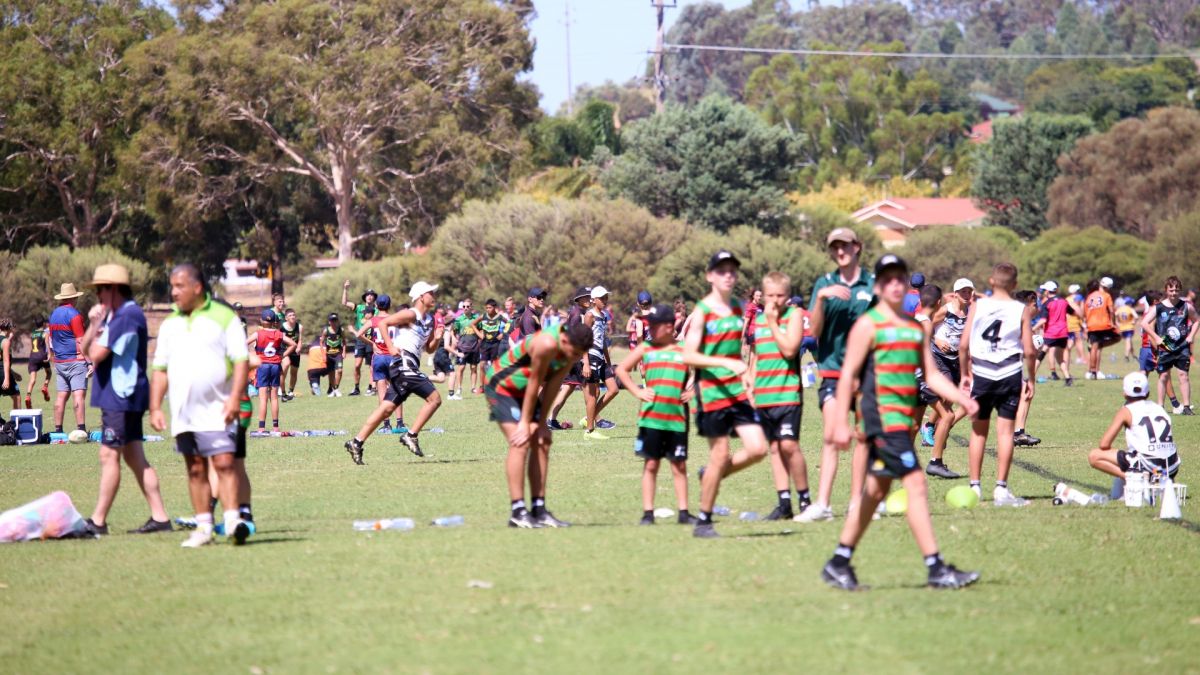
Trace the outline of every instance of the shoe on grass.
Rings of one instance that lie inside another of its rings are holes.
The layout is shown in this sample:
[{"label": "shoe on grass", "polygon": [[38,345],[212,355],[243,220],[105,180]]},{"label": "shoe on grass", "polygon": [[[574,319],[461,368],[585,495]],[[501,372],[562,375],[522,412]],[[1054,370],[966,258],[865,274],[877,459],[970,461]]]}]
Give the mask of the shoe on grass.
[{"label": "shoe on grass", "polygon": [[91,518],[87,518],[85,521],[85,526],[86,530],[90,535],[98,537],[101,536],[105,536],[109,534],[109,529],[107,523],[100,525],[95,524]]},{"label": "shoe on grass", "polygon": [[601,429],[608,430],[614,428],[617,424],[607,419],[601,418],[596,421],[596,428]]},{"label": "shoe on grass", "polygon": [[794,517],[792,521],[804,523],[827,521],[834,519],[834,515],[831,508],[817,504],[812,504],[799,514]]},{"label": "shoe on grass", "polygon": [[830,586],[841,590],[852,591],[860,590],[854,569],[851,565],[837,565],[831,560],[826,563],[821,572],[821,577],[824,582]]},{"label": "shoe on grass", "polygon": [[552,513],[542,508],[536,515],[532,515],[532,520],[536,523],[536,527],[563,528],[571,527],[571,524],[556,518]]},{"label": "shoe on grass", "polygon": [[790,506],[788,508],[781,505],[777,505],[764,519],[768,521],[787,520],[792,520],[794,517],[794,513]]},{"label": "shoe on grass", "polygon": [[716,532],[713,522],[700,522],[695,525],[693,532],[693,537],[698,538],[719,538],[720,535]]},{"label": "shoe on grass", "polygon": [[516,511],[512,512],[508,521],[508,526],[512,528],[527,529],[536,529],[542,527],[532,517],[527,509],[522,508]]},{"label": "shoe on grass", "polygon": [[640,526],[648,526],[655,525],[655,518],[653,514],[648,515],[644,515],[641,519],[638,524]]},{"label": "shoe on grass", "polygon": [[197,548],[208,545],[213,543],[214,539],[213,533],[210,528],[198,528],[190,534],[188,538],[180,546],[184,548]]},{"label": "shoe on grass", "polygon": [[961,475],[953,471],[942,462],[935,463],[931,462],[925,468],[926,475],[947,479],[962,479]]},{"label": "shoe on grass", "polygon": [[945,564],[936,569],[929,572],[927,585],[932,588],[939,589],[960,589],[975,583],[981,576],[979,572],[973,571],[963,571],[956,569],[953,565]]},{"label": "shoe on grass", "polygon": [[609,440],[610,437],[604,434],[597,430],[585,432],[584,437],[590,440]]},{"label": "shoe on grass", "polygon": [[174,530],[170,521],[157,521],[150,517],[141,527],[128,531],[129,534],[144,534],[162,532],[169,532]]},{"label": "shoe on grass", "polygon": [[1006,487],[998,487],[994,489],[993,499],[995,507],[1023,507],[1029,505],[1029,500],[1023,498],[1015,495]]}]

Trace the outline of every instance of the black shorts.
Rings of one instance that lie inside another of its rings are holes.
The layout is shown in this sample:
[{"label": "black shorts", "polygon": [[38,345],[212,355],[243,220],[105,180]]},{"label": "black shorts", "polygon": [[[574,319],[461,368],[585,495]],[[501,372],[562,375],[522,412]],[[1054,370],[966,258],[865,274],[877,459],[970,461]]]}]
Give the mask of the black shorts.
[{"label": "black shorts", "polygon": [[456,357],[455,361],[455,365],[460,366],[473,366],[480,363],[480,355],[478,351],[471,351],[469,352],[464,352],[463,356]]},{"label": "black shorts", "polygon": [[980,405],[976,420],[988,420],[994,410],[1000,419],[1015,420],[1021,396],[1023,392],[1022,374],[1018,373],[999,381],[976,377],[973,381],[971,396]]},{"label": "black shorts", "polygon": [[1190,350],[1187,346],[1174,352],[1158,351],[1157,356],[1156,372],[1164,373],[1173,368],[1183,372],[1189,372],[1190,366]]},{"label": "black shorts", "polygon": [[933,360],[937,370],[951,381],[956,386],[960,384],[961,378],[961,367],[958,359],[951,359],[933,352]]},{"label": "black shorts", "polygon": [[297,353],[293,353],[288,355],[288,362],[292,368],[298,368],[300,361],[300,355]]},{"label": "black shorts", "polygon": [[101,444],[107,447],[118,449],[132,442],[139,442],[143,440],[143,422],[144,412],[140,411],[132,412],[108,410],[102,409],[101,414],[102,436]]},{"label": "black shorts", "polygon": [[322,369],[307,369],[307,375],[308,379],[313,382],[319,381],[320,378],[330,375],[333,372],[331,368],[327,367]]},{"label": "black shorts", "polygon": [[923,406],[927,406],[940,400],[940,397],[928,386],[922,368],[917,368],[916,373],[918,388],[918,405]]},{"label": "black shorts", "polygon": [[355,343],[353,353],[354,357],[364,359],[371,357],[373,353],[373,349],[370,343],[359,340]]},{"label": "black shorts", "polygon": [[504,353],[502,341],[486,341],[482,343],[480,350],[480,358],[481,362],[491,362],[499,358]]},{"label": "black shorts", "polygon": [[867,439],[868,454],[868,469],[874,475],[886,478],[902,478],[910,473],[922,469],[910,435],[905,432],[886,432]]},{"label": "black shorts", "polygon": [[50,371],[50,363],[48,355],[31,355],[28,362],[28,373],[33,374],[40,370],[44,370],[48,378]]},{"label": "black shorts", "polygon": [[1047,349],[1054,348],[1068,348],[1068,337],[1062,337],[1060,338],[1044,338],[1044,345]]},{"label": "black shorts", "polygon": [[1166,459],[1152,458],[1148,457],[1144,458],[1139,456],[1138,453],[1121,450],[1117,452],[1117,462],[1122,472],[1129,472],[1131,468],[1147,470],[1152,468],[1162,471],[1169,471],[1169,476],[1174,479],[1180,467],[1181,463],[1177,453]]},{"label": "black shorts", "polygon": [[577,360],[572,366],[564,378],[563,383],[565,385],[578,386],[584,384],[584,379],[582,373],[582,360]]},{"label": "black shorts", "polygon": [[802,413],[802,405],[777,405],[758,409],[759,422],[768,441],[798,440],[799,436]]},{"label": "black shorts", "polygon": [[330,371],[341,370],[343,366],[343,355],[339,353],[337,354],[327,354],[327,365]]},{"label": "black shorts", "polygon": [[433,372],[436,374],[447,374],[453,371],[453,364],[448,352],[443,347],[439,347],[435,352],[433,359]]},{"label": "black shorts", "polygon": [[[20,375],[10,369],[9,372],[9,378],[10,384],[8,389],[0,388],[0,395],[11,396],[17,396],[20,392],[19,382],[21,381]],[[2,385],[2,378],[0,378],[0,385]]]},{"label": "black shorts", "polygon": [[[598,357],[592,354],[588,354],[584,357],[589,360],[589,364],[591,368],[591,374],[583,380],[589,384],[599,384],[604,382],[613,376],[611,366],[605,361],[603,357]],[[580,367],[582,372],[582,364]]]},{"label": "black shorts", "polygon": [[688,437],[687,432],[669,431],[643,427],[639,427],[638,434],[634,444],[635,455],[643,459],[653,459],[657,460],[666,459],[672,462],[683,462],[687,461]]},{"label": "black shorts", "polygon": [[696,415],[696,424],[699,435],[708,438],[713,438],[736,435],[737,426],[752,425],[761,426],[759,413],[748,402],[739,401],[730,406],[711,412],[698,411]]},{"label": "black shorts", "polygon": [[[523,401],[496,390],[489,385],[484,388],[485,398],[488,404],[490,421],[502,423],[516,423],[520,421]],[[540,411],[535,403],[534,420],[540,420]]]},{"label": "black shorts", "polygon": [[[835,398],[838,384],[838,378],[823,378],[817,390],[818,404],[819,410],[823,410],[825,404]],[[857,397],[853,397],[850,404],[850,409],[852,412],[856,410],[856,403]]]},{"label": "black shorts", "polygon": [[247,439],[247,427],[238,423],[236,432],[234,457],[238,459],[246,459]]},{"label": "black shorts", "polygon": [[1090,331],[1087,333],[1088,337],[1088,343],[1094,345],[1098,344],[1103,348],[1115,344],[1121,341],[1120,337],[1113,329],[1106,329],[1108,330]]},{"label": "black shorts", "polygon": [[419,360],[410,354],[405,353],[394,358],[389,368],[389,390],[385,397],[386,401],[399,405],[403,404],[410,396],[414,394],[423,399],[428,399],[435,391],[435,387],[425,374],[419,371]]}]

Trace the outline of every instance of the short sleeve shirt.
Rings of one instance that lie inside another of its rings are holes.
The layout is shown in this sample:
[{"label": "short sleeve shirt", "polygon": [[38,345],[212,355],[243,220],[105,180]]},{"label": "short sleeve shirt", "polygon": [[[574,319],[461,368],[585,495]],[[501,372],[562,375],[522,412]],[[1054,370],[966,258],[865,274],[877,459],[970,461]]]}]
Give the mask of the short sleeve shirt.
[{"label": "short sleeve shirt", "polygon": [[540,320],[540,315],[536,314],[534,310],[527,306],[521,317],[521,336],[523,337],[531,335],[537,332],[541,329]]},{"label": "short sleeve shirt", "polygon": [[176,436],[184,432],[221,431],[225,429],[224,406],[232,395],[233,364],[248,359],[245,330],[232,309],[207,297],[205,303],[190,314],[184,314],[177,309],[161,324],[152,367],[167,372],[172,434]]},{"label": "short sleeve shirt", "polygon": [[[850,298],[847,302],[836,298],[825,299],[823,303],[823,323],[817,339],[816,358],[820,375],[824,378],[837,378],[841,371],[848,335],[855,321],[866,312],[873,302],[874,275],[865,268],[861,268],[856,282],[850,286]],[[811,296],[809,312],[814,310],[818,292],[827,287],[838,285],[845,286],[838,271],[835,270],[820,277],[815,284]]]},{"label": "short sleeve shirt", "polygon": [[82,316],[79,311],[69,304],[62,304],[51,313],[49,320],[50,342],[53,352],[53,360],[58,363],[78,361],[84,360],[77,348],[76,339],[84,336],[84,325]]},{"label": "short sleeve shirt", "polygon": [[92,405],[103,410],[130,412],[143,412],[149,408],[149,385],[146,373],[148,333],[146,319],[140,307],[131,299],[114,312],[102,328],[96,342],[111,351],[110,356],[95,365]]}]

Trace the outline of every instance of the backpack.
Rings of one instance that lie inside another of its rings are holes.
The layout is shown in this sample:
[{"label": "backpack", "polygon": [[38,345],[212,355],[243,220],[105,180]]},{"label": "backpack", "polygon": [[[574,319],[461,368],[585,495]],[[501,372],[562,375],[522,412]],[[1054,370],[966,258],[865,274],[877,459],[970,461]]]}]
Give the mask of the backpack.
[{"label": "backpack", "polygon": [[16,427],[13,421],[9,420],[0,425],[0,446],[12,446],[17,445],[17,432]]}]

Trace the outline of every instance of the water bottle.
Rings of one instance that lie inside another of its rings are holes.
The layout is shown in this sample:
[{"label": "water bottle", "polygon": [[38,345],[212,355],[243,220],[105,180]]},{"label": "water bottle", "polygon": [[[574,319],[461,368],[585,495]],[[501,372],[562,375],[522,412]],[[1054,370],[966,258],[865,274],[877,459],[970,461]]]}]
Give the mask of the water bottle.
[{"label": "water bottle", "polygon": [[88,440],[92,442],[99,442],[102,440],[103,434],[100,430],[94,430],[88,433]]},{"label": "water bottle", "polygon": [[1092,497],[1061,482],[1055,485],[1054,490],[1055,496],[1064,502],[1084,506],[1088,505],[1092,503]]},{"label": "water bottle", "polygon": [[465,519],[460,515],[453,515],[434,519],[430,524],[436,527],[455,527],[463,525]]},{"label": "water bottle", "polygon": [[731,512],[731,508],[724,506],[718,505],[714,507],[713,514],[721,516],[728,516]]},{"label": "water bottle", "polygon": [[165,440],[163,436],[157,435],[145,435],[143,438],[144,442],[161,442]]},{"label": "water bottle", "polygon": [[1109,499],[1108,497],[1102,494],[1098,493],[1094,493],[1089,497],[1088,505],[1103,505],[1108,503]]},{"label": "water bottle", "polygon": [[756,512],[750,511],[746,512],[742,512],[739,516],[740,521],[752,522],[760,520],[760,515]]},{"label": "water bottle", "polygon": [[49,436],[51,444],[68,443],[68,435],[63,432],[51,432]]},{"label": "water bottle", "polygon": [[1046,382],[1047,378],[1043,376],[1039,376],[1035,379],[1037,384],[1042,384]]},{"label": "water bottle", "polygon": [[357,531],[404,530],[412,530],[415,526],[414,521],[410,518],[390,518],[392,519],[370,520],[359,520],[353,522],[353,529]]},{"label": "water bottle", "polygon": [[445,433],[445,429],[441,427],[434,427],[430,428],[422,429],[422,433],[437,434],[441,434]]}]

